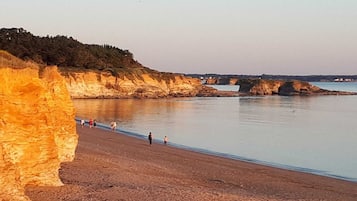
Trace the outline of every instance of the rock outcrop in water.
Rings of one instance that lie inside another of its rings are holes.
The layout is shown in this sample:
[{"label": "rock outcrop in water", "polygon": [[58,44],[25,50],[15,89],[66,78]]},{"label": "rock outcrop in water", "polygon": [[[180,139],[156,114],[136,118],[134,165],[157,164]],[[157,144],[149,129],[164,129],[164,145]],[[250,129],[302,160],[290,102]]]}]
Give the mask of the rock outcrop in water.
[{"label": "rock outcrop in water", "polygon": [[48,67],[40,71],[37,65],[24,62],[3,51],[0,51],[0,109],[1,113],[0,120],[0,200],[29,200],[24,194],[24,186],[29,185],[46,185],[57,186],[62,184],[59,178],[58,172],[61,162],[72,161],[74,158],[75,149],[77,145],[78,139],[75,128],[75,111],[67,89],[65,81],[58,72],[56,67]]},{"label": "rock outcrop in water", "polygon": [[356,95],[357,93],[352,92],[334,91],[325,90],[318,87],[312,85],[307,82],[299,81],[294,80],[294,81],[270,80],[258,79],[240,79],[237,84],[240,85],[239,92],[242,95],[281,95],[285,96],[302,95],[304,96],[309,95]]}]

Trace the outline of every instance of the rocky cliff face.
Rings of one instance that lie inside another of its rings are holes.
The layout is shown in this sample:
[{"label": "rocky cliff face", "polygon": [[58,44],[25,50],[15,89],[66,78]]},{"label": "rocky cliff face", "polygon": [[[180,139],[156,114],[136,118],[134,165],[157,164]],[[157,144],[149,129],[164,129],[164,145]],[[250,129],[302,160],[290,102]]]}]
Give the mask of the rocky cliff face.
[{"label": "rocky cliff face", "polygon": [[59,178],[58,172],[61,162],[69,161],[73,160],[78,138],[75,128],[75,111],[68,92],[65,81],[60,75],[55,67],[51,67],[45,68],[40,74],[39,69],[36,65],[26,63],[0,50],[0,109],[1,113],[0,120],[0,200],[28,200],[24,194],[24,186],[29,185],[53,185],[57,186],[62,184]]},{"label": "rocky cliff face", "polygon": [[327,93],[328,91],[312,85],[306,82],[296,81],[290,81],[288,82],[284,82],[280,87],[278,93],[280,95],[284,95],[288,96],[295,95],[305,95],[320,94]]},{"label": "rocky cliff face", "polygon": [[66,80],[68,90],[73,98],[150,98],[173,97],[187,97],[203,95],[217,91],[209,87],[204,86],[201,84],[199,79],[186,77],[179,75],[174,75],[160,79],[152,77],[152,75],[146,73],[132,76],[130,79],[125,76],[120,77],[118,76],[114,76],[107,72],[96,72],[92,71],[84,72],[66,72],[62,69],[62,74]]},{"label": "rocky cliff face", "polygon": [[279,92],[279,88],[282,86],[284,82],[283,81],[275,80],[271,80],[251,79],[240,79],[238,82],[239,86],[240,84],[239,92],[241,93],[245,93],[251,95],[269,95],[278,94]]}]

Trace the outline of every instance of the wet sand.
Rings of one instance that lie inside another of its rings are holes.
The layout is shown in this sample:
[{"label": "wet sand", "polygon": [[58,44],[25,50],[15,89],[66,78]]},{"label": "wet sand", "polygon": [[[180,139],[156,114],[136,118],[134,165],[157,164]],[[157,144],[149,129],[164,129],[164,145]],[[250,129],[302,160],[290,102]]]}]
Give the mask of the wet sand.
[{"label": "wet sand", "polygon": [[155,201],[180,200],[184,201],[193,200],[202,201],[225,200],[250,200],[254,201],[273,200],[284,201],[288,200],[335,201],[357,201],[357,183],[304,173],[259,165],[180,149],[159,143],[155,143],[150,146],[148,141],[101,129],[77,126],[77,131],[80,137],[75,160],[69,163],[62,163],[60,171],[60,177],[64,185],[59,187],[37,187],[27,186],[26,195],[33,201],[50,201],[61,200],[65,201],[92,200],[98,201],[151,200]]}]

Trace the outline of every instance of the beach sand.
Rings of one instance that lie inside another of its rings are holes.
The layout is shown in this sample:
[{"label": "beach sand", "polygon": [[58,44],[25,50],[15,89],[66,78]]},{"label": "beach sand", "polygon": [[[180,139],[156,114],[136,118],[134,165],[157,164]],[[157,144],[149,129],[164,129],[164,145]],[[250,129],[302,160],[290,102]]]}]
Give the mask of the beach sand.
[{"label": "beach sand", "polygon": [[121,200],[155,200],[170,201],[181,200],[186,201],[193,200],[202,201],[225,200],[250,200],[254,201],[273,200],[285,201],[289,200],[334,201],[357,201],[357,183],[304,173],[274,168],[236,160],[213,156],[177,148],[155,142],[151,147],[147,140],[140,139],[122,134],[95,128],[77,126],[77,131],[80,137],[74,162],[63,163],[59,172],[64,185],[59,187],[42,187],[26,186],[26,195],[33,201],[52,201],[61,200],[65,201],[86,200],[110,201]]}]

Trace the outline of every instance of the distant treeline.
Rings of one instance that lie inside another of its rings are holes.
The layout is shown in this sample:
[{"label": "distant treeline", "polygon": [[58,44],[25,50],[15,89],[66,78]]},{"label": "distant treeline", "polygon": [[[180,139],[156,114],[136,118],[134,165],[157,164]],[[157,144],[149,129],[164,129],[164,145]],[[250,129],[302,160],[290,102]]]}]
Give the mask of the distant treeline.
[{"label": "distant treeline", "polygon": [[7,51],[15,56],[25,60],[32,60],[40,64],[51,65],[56,65],[60,67],[68,67],[82,69],[90,69],[103,70],[108,69],[110,72],[116,69],[135,68],[139,68],[149,70],[133,59],[133,54],[127,50],[123,50],[109,45],[90,45],[81,43],[71,37],[61,36],[51,36],[41,37],[33,35],[22,28],[2,28],[0,31],[0,48]]},{"label": "distant treeline", "polygon": [[[269,75],[265,74],[261,75],[246,75],[224,74],[186,74],[186,76],[191,76],[191,77],[207,79],[209,78],[214,79],[220,80],[239,79],[261,79],[282,80],[297,80],[309,82],[328,81],[357,81],[357,75],[306,75],[302,76],[298,75]],[[223,83],[225,82],[220,82]]]}]

